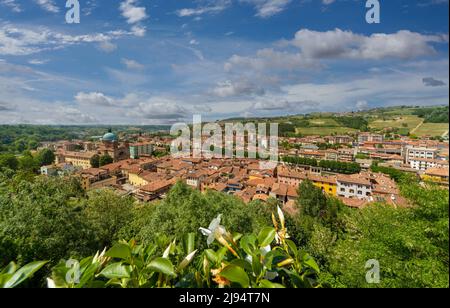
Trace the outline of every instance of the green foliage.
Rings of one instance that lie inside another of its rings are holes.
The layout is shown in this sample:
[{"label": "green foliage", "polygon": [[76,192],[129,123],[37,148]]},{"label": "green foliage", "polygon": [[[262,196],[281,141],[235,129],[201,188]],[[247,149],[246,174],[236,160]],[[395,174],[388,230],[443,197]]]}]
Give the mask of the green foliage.
[{"label": "green foliage", "polygon": [[261,226],[255,214],[248,210],[247,206],[237,198],[213,191],[209,191],[204,194],[187,186],[185,183],[178,182],[172,189],[164,200],[150,206],[141,207],[136,209],[134,218],[131,224],[122,230],[120,234],[122,238],[134,238],[140,242],[147,244],[154,241],[158,238],[163,238],[166,234],[180,238],[185,234],[189,233],[207,224],[220,213],[224,213],[224,225],[228,228],[235,228],[237,232],[245,233],[254,231],[258,232]]},{"label": "green foliage", "polygon": [[19,158],[19,169],[22,170],[33,173],[37,173],[37,170],[38,172],[40,166],[38,161],[35,158],[30,152],[24,152],[24,154],[20,157]]},{"label": "green foliage", "polygon": [[139,245],[133,240],[129,242],[121,241],[106,252],[82,260],[77,268],[79,275],[78,279],[66,279],[74,276],[64,260],[54,268],[49,284],[50,287],[65,288],[105,288],[109,287],[130,288],[207,288],[228,287],[249,288],[318,287],[316,280],[319,269],[315,261],[305,252],[297,248],[293,242],[288,239],[283,213],[278,210],[278,221],[274,220],[275,227],[265,227],[257,237],[253,235],[230,234],[220,223],[220,216],[210,224],[210,229],[203,229],[210,232],[214,239],[213,245],[203,250],[193,250],[194,234],[185,234],[183,243],[170,242],[162,254],[158,253],[157,244]]},{"label": "green foliage", "polygon": [[99,165],[100,167],[113,163],[113,161],[114,161],[112,157],[107,154],[100,156],[99,161]]},{"label": "green foliage", "polygon": [[387,167],[378,166],[378,165],[379,164],[375,163],[371,166],[371,171],[377,173],[382,173],[388,175],[394,180],[399,183],[399,182],[406,181],[416,181],[417,183],[417,178],[415,179],[413,175],[393,168]]},{"label": "green foliage", "polygon": [[91,157],[90,162],[92,168],[99,168],[100,166],[100,156],[97,154],[96,154]]},{"label": "green foliage", "polygon": [[361,168],[359,164],[357,163],[352,163],[335,161],[324,160],[320,161],[319,166],[328,171],[333,172],[347,174],[356,174],[361,172]]},{"label": "green foliage", "polygon": [[13,170],[17,170],[19,166],[19,162],[15,155],[11,154],[0,154],[0,168],[8,168]]},{"label": "green foliage", "polygon": [[285,162],[290,164],[303,165],[311,166],[315,167],[319,166],[328,171],[333,172],[347,174],[351,174],[360,173],[361,169],[360,165],[356,163],[340,162],[337,161],[323,160],[319,162],[315,159],[301,157],[293,156],[285,156],[281,159]]},{"label": "green foliage", "polygon": [[358,116],[353,116],[351,117],[336,117],[335,120],[340,124],[345,127],[347,127],[355,129],[362,131],[367,131],[368,129],[368,122],[364,117]]},{"label": "green foliage", "polygon": [[85,212],[91,228],[93,229],[96,235],[96,243],[101,247],[110,247],[114,241],[120,240],[117,236],[118,232],[130,222],[133,218],[134,200],[130,197],[119,198],[113,190],[105,190],[101,191],[92,191],[82,205]]},{"label": "green foliage", "polygon": [[449,123],[449,106],[444,106],[446,107],[439,107],[419,108],[415,110],[414,110],[413,114],[418,116],[424,119],[425,123]]},{"label": "green foliage", "polygon": [[[325,250],[321,247],[310,245],[319,251],[326,251],[326,258],[322,263],[324,267],[320,281],[333,287],[379,287],[400,288],[449,287],[448,272],[449,245],[448,238],[448,191],[433,187],[424,188],[410,181],[401,184],[403,194],[412,202],[413,208],[395,208],[380,204],[376,204],[357,211],[348,212],[344,217],[345,221],[345,236],[338,239]],[[381,267],[381,279],[380,284],[368,284],[365,279],[366,270],[365,265],[367,261],[372,259],[378,260]],[[322,230],[321,234],[326,236],[326,232]]]},{"label": "green foliage", "polygon": [[36,159],[38,165],[40,166],[44,166],[53,164],[56,158],[54,152],[49,149],[43,149],[37,154],[35,159]]},{"label": "green foliage", "polygon": [[13,262],[9,263],[6,267],[0,270],[0,288],[14,288],[18,286],[31,277],[36,272],[44,266],[48,262],[42,261],[36,261],[38,262],[33,262],[26,265],[20,268]]},{"label": "green foliage", "polygon": [[285,156],[282,158],[283,162],[284,162],[292,164],[302,165],[313,166],[318,166],[318,163],[316,159],[307,158],[295,156]]},{"label": "green foliage", "polygon": [[29,262],[40,259],[45,259],[54,262],[70,254],[78,255],[94,251],[99,248],[93,240],[93,231],[87,224],[86,216],[82,209],[71,201],[82,196],[82,192],[77,181],[62,182],[58,179],[39,178],[32,182],[22,181],[15,183],[15,178],[3,184],[1,189],[6,191],[0,194],[0,264],[15,260],[22,262]]}]

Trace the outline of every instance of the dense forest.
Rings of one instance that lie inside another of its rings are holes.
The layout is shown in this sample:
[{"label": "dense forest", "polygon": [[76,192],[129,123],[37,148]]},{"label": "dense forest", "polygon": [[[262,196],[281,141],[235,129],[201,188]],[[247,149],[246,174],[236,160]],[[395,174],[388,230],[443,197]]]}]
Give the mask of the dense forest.
[{"label": "dense forest", "polygon": [[[24,269],[35,275],[20,285],[30,287],[46,287],[50,276],[52,285],[66,287],[150,287],[154,286],[195,287],[216,287],[220,286],[257,287],[448,287],[448,260],[449,254],[448,231],[448,191],[432,187],[423,187],[405,175],[398,178],[404,196],[410,200],[411,208],[394,208],[378,204],[359,210],[347,208],[338,200],[325,195],[307,180],[300,185],[295,214],[284,215],[277,210],[277,201],[244,203],[235,197],[211,191],[203,194],[180,183],[176,184],[165,199],[155,204],[141,204],[126,196],[120,196],[109,189],[85,192],[76,179],[56,179],[37,176],[26,170],[13,171],[3,167],[0,174],[0,269],[5,267],[4,273],[33,262]],[[81,285],[70,285],[62,279],[68,270],[64,260],[79,259],[82,272]],[[379,284],[367,284],[365,262],[373,259],[380,261],[381,279]],[[204,237],[198,230],[203,227],[203,233],[213,229],[212,236]]]}]

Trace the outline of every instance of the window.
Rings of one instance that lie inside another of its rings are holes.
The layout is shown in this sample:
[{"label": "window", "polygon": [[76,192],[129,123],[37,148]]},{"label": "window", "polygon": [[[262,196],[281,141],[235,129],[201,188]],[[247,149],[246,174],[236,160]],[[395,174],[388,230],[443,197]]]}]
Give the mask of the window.
[{"label": "window", "polygon": [[362,191],[358,191],[358,195],[362,195],[364,193]]},{"label": "window", "polygon": [[340,190],[341,192],[345,192],[345,188],[341,188]]}]

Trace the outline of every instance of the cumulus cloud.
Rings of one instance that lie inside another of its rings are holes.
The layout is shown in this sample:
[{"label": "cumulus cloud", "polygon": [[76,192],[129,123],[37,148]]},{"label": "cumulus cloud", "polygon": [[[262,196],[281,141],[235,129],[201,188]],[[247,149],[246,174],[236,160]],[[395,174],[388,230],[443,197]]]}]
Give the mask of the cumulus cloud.
[{"label": "cumulus cloud", "polygon": [[216,87],[212,91],[213,94],[219,97],[229,97],[245,95],[245,96],[252,95],[261,96],[265,94],[265,90],[258,86],[247,80],[242,80],[238,81],[227,81],[218,83]]},{"label": "cumulus cloud", "polygon": [[75,97],[75,101],[79,103],[80,104],[88,105],[107,106],[113,106],[114,104],[114,99],[103,94],[104,93],[96,92],[85,93],[83,92],[79,92]]},{"label": "cumulus cloud", "polygon": [[137,23],[147,18],[146,8],[142,7],[136,6],[137,0],[126,0],[120,4],[120,9],[124,18],[126,18],[128,23],[131,24]]},{"label": "cumulus cloud", "polygon": [[234,55],[225,63],[224,67],[226,71],[230,71],[234,69],[250,68],[257,71],[276,69],[287,70],[295,70],[301,68],[312,68],[316,63],[305,57],[299,53],[293,53],[285,51],[278,51],[271,48],[268,48],[257,51],[256,55],[253,57]]},{"label": "cumulus cloud", "polygon": [[434,78],[430,77],[425,77],[427,78],[423,78],[423,84],[428,87],[441,87],[446,85],[446,83],[444,81],[438,80]]},{"label": "cumulus cloud", "polygon": [[408,59],[435,54],[435,50],[431,43],[446,43],[446,37],[438,35],[426,35],[406,30],[402,30],[391,34],[379,33],[368,36],[353,33],[352,31],[344,31],[339,29],[323,32],[302,29],[296,33],[295,38],[290,42],[295,46],[299,48],[306,57],[318,59],[325,58],[371,59],[377,60],[387,58]]},{"label": "cumulus cloud", "polygon": [[135,116],[141,117],[147,119],[155,119],[172,121],[176,121],[181,119],[186,118],[189,112],[185,107],[174,102],[170,100],[162,98],[153,98],[139,104],[136,109],[131,114]]}]

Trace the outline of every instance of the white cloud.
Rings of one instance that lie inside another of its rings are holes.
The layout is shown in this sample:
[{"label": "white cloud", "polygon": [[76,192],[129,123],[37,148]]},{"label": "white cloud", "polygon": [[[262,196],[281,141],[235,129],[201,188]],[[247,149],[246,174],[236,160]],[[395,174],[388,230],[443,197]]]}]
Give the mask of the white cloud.
[{"label": "white cloud", "polygon": [[141,37],[145,36],[146,32],[146,27],[142,26],[139,26],[135,25],[131,28],[131,32],[134,36]]},{"label": "white cloud", "polygon": [[431,43],[445,43],[446,40],[444,36],[436,35],[426,35],[406,30],[399,31],[391,34],[379,33],[366,36],[339,29],[323,32],[302,29],[296,33],[295,37],[291,43],[300,49],[305,56],[309,58],[337,58],[360,59],[373,59],[377,60],[385,58],[409,59],[417,57],[431,55],[436,52]]},{"label": "white cloud", "polygon": [[107,41],[103,41],[98,44],[98,48],[103,51],[109,53],[115,51],[117,49],[117,45],[108,40]]},{"label": "white cloud", "polygon": [[251,69],[256,71],[273,70],[288,70],[288,71],[314,67],[317,64],[299,53],[292,53],[284,51],[278,51],[271,48],[258,50],[254,57],[245,57],[237,55],[233,55],[225,64],[224,67],[226,71],[245,69]]},{"label": "white cloud", "polygon": [[114,104],[114,99],[103,94],[104,93],[97,92],[83,93],[85,92],[79,92],[74,98],[77,103],[87,105],[108,106],[113,106]]},{"label": "white cloud", "polygon": [[136,70],[141,70],[145,68],[145,66],[134,60],[124,58],[120,61],[129,69]]},{"label": "white cloud", "polygon": [[136,32],[131,32],[120,30],[110,31],[103,33],[92,33],[80,35],[72,35],[51,30],[45,27],[26,28],[12,25],[12,24],[5,23],[0,25],[0,55],[13,55],[18,56],[34,54],[44,51],[58,49],[73,45],[85,43],[97,43],[102,50],[107,51],[111,51],[115,49],[115,45],[110,41],[129,36],[135,36]]},{"label": "white cloud", "polygon": [[126,18],[128,23],[131,24],[137,23],[147,18],[146,8],[144,7],[140,7],[136,6],[137,0],[126,0],[120,4],[120,9],[124,18]]},{"label": "white cloud", "polygon": [[32,59],[28,61],[29,64],[34,65],[43,65],[48,63],[50,61],[46,59]]},{"label": "white cloud", "polygon": [[40,7],[49,12],[56,13],[57,13],[61,10],[54,4],[56,3],[52,0],[35,0],[35,1]]},{"label": "white cloud", "polygon": [[203,1],[204,3],[195,8],[184,8],[177,11],[176,10],[176,14],[180,17],[185,17],[198,16],[206,14],[214,14],[219,13],[230,7],[232,3],[230,0],[214,0],[212,1]]},{"label": "white cloud", "polygon": [[0,3],[0,5],[2,5],[10,8],[13,12],[18,13],[22,12],[22,8],[16,0],[1,0]]},{"label": "white cloud", "polygon": [[265,94],[265,90],[258,86],[247,80],[241,80],[239,81],[227,81],[218,83],[216,87],[212,91],[213,94],[219,97],[229,97],[245,95],[255,95],[260,96]]},{"label": "white cloud", "polygon": [[249,3],[255,6],[257,12],[256,16],[263,18],[267,18],[277,14],[285,10],[289,4],[290,4],[291,0],[240,0],[240,2],[245,3]]}]

